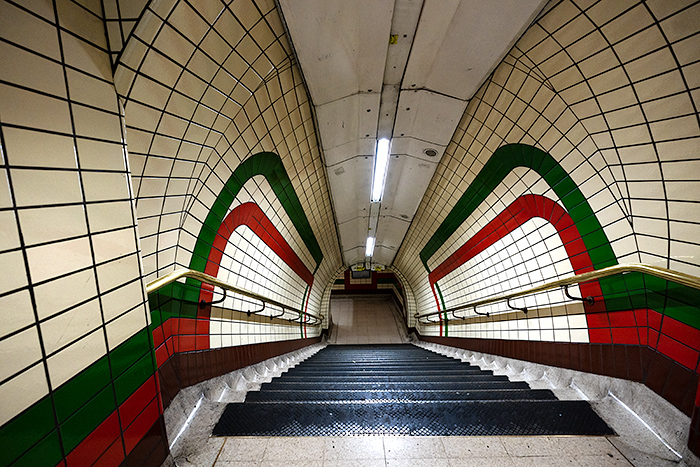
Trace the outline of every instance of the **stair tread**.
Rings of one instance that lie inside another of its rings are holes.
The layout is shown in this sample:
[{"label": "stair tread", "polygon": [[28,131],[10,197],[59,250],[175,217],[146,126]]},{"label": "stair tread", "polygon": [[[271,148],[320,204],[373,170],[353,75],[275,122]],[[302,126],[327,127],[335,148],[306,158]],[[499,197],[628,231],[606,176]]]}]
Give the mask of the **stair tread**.
[{"label": "stair tread", "polygon": [[607,435],[615,433],[597,415],[586,401],[559,401],[551,390],[533,390],[525,381],[510,381],[506,375],[495,375],[491,371],[408,344],[329,346],[267,383],[261,385],[260,391],[248,393],[245,403],[229,404],[214,429],[213,435],[226,436],[323,436],[368,435],[458,436],[475,435]]}]

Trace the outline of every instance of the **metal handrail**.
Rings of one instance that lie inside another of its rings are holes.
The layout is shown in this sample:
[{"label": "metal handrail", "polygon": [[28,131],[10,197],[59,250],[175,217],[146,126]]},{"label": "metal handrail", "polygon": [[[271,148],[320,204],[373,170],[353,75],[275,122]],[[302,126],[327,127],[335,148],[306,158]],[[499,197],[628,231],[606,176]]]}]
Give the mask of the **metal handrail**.
[{"label": "metal handrail", "polygon": [[421,324],[437,323],[437,321],[422,322],[421,320],[440,315],[450,313],[468,308],[474,308],[497,302],[504,301],[549,290],[599,279],[614,275],[635,272],[647,274],[693,288],[700,289],[700,277],[698,277],[664,268],[640,263],[631,263],[612,266],[598,270],[572,276],[567,278],[555,280],[544,284],[519,291],[479,300],[443,310],[420,314],[416,312],[415,317]]},{"label": "metal handrail", "polygon": [[[297,321],[312,326],[320,326],[323,320],[320,316],[294,308],[263,296],[235,287],[217,278],[202,272],[185,268],[181,268],[156,279],[150,282],[146,285],[146,292],[149,294],[158,290],[182,278],[191,278],[235,293],[281,308],[284,314],[288,312],[298,314],[298,317],[291,319],[287,319],[288,322]],[[256,313],[265,308],[264,306],[261,310],[251,311],[251,313]],[[278,314],[276,317],[283,316]]]}]

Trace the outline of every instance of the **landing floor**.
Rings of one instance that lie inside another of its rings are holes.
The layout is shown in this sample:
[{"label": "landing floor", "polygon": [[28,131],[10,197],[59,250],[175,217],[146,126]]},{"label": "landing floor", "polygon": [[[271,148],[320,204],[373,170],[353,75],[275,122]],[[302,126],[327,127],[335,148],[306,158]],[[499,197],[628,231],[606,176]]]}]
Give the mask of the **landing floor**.
[{"label": "landing floor", "polygon": [[389,466],[444,467],[488,466],[508,467],[535,466],[539,467],[571,465],[583,467],[632,466],[606,437],[382,437],[360,437],[355,438],[226,438],[218,452],[213,448],[214,464],[197,464],[220,467],[276,466],[301,467],[371,467]]}]

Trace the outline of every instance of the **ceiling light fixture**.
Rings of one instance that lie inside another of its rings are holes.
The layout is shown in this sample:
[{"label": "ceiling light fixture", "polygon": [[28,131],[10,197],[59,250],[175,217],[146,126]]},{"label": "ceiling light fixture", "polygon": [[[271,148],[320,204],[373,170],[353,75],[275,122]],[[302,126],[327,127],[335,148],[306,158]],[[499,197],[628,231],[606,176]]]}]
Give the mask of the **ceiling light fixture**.
[{"label": "ceiling light fixture", "polygon": [[373,254],[375,243],[375,237],[369,237],[367,238],[366,247],[366,251],[365,253],[366,257],[370,257],[374,255]]},{"label": "ceiling light fixture", "polygon": [[371,202],[380,202],[382,197],[385,183],[390,151],[390,140],[386,138],[382,138],[377,141],[375,156],[374,177],[373,175],[372,187]]}]

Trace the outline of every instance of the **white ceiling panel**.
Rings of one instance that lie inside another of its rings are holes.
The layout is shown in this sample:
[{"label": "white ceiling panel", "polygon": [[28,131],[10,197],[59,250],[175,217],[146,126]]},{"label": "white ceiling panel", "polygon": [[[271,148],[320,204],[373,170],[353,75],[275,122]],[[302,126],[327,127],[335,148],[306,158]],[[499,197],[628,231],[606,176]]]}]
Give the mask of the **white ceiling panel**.
[{"label": "white ceiling panel", "polygon": [[388,217],[382,217],[377,232],[379,238],[375,247],[374,261],[381,264],[390,265],[393,261],[395,255],[411,223],[400,219]]},{"label": "white ceiling panel", "polygon": [[402,87],[406,89],[425,88],[464,100],[470,99],[478,88],[540,11],[546,0],[501,0],[497,2],[478,0],[425,0],[424,6],[409,59]]},{"label": "white ceiling panel", "polygon": [[[328,168],[329,185],[335,208],[336,219],[339,224],[355,218],[369,215],[369,203],[373,165],[373,158],[365,156],[352,158],[340,164]],[[367,230],[367,223],[365,219],[363,229]]]},{"label": "white ceiling panel", "polygon": [[407,62],[412,46],[417,26],[423,5],[423,0],[396,0],[392,20],[391,34],[396,36],[396,42],[390,45],[388,49],[387,57],[384,75],[384,85],[400,85],[403,77]]},{"label": "white ceiling panel", "polygon": [[[392,141],[392,154],[401,156],[404,155],[424,160],[430,163],[437,163],[441,158],[445,150],[446,146],[407,137],[395,137]],[[426,150],[429,150],[432,149],[436,151],[436,156],[431,156],[426,154]]]},{"label": "white ceiling panel", "polygon": [[343,252],[343,259],[347,265],[355,265],[359,263],[363,263],[365,260],[365,247],[363,246],[348,250]]},{"label": "white ceiling panel", "polygon": [[393,194],[382,202],[381,211],[381,216],[395,217],[407,222],[411,221],[435,171],[439,159],[435,158],[430,162],[415,158],[403,156],[391,157],[385,188],[385,192]]},{"label": "white ceiling panel", "polygon": [[377,130],[377,121],[379,113],[380,93],[359,93],[316,107],[319,129],[324,150],[335,148],[357,139],[368,137],[375,138]]},{"label": "white ceiling panel", "polygon": [[360,92],[381,91],[393,10],[394,0],[364,0],[342,1],[314,0],[280,0],[280,5],[311,95],[315,105],[320,106],[331,101]]},{"label": "white ceiling panel", "polygon": [[396,250],[391,250],[380,246],[375,249],[372,261],[371,268],[374,268],[378,266],[387,266],[391,265],[393,261],[396,254]]},{"label": "white ceiling panel", "polygon": [[362,156],[373,157],[376,144],[376,139],[373,137],[367,138],[355,139],[343,145],[330,149],[324,149],[325,161],[327,167],[329,171],[333,170],[337,164],[341,164],[345,161],[358,156]]},{"label": "white ceiling panel", "polygon": [[394,137],[409,136],[424,141],[446,146],[450,140],[466,108],[466,101],[464,101],[424,90],[412,91],[401,90],[394,129]]},{"label": "white ceiling panel", "polygon": [[[439,162],[463,115],[468,101],[540,10],[547,0],[303,0],[278,0],[316,112],[319,139],[322,147],[344,260],[348,266],[365,261],[365,244],[368,235],[376,235],[377,241],[372,264],[391,265]],[[392,137],[392,153],[381,203],[370,204],[370,194],[376,138]],[[426,154],[426,150],[435,150],[435,155]]]},{"label": "white ceiling panel", "polygon": [[347,252],[361,248],[363,259],[367,235],[367,229],[368,217],[360,217],[343,222],[339,222],[338,229],[343,250],[343,255],[348,256]]}]

